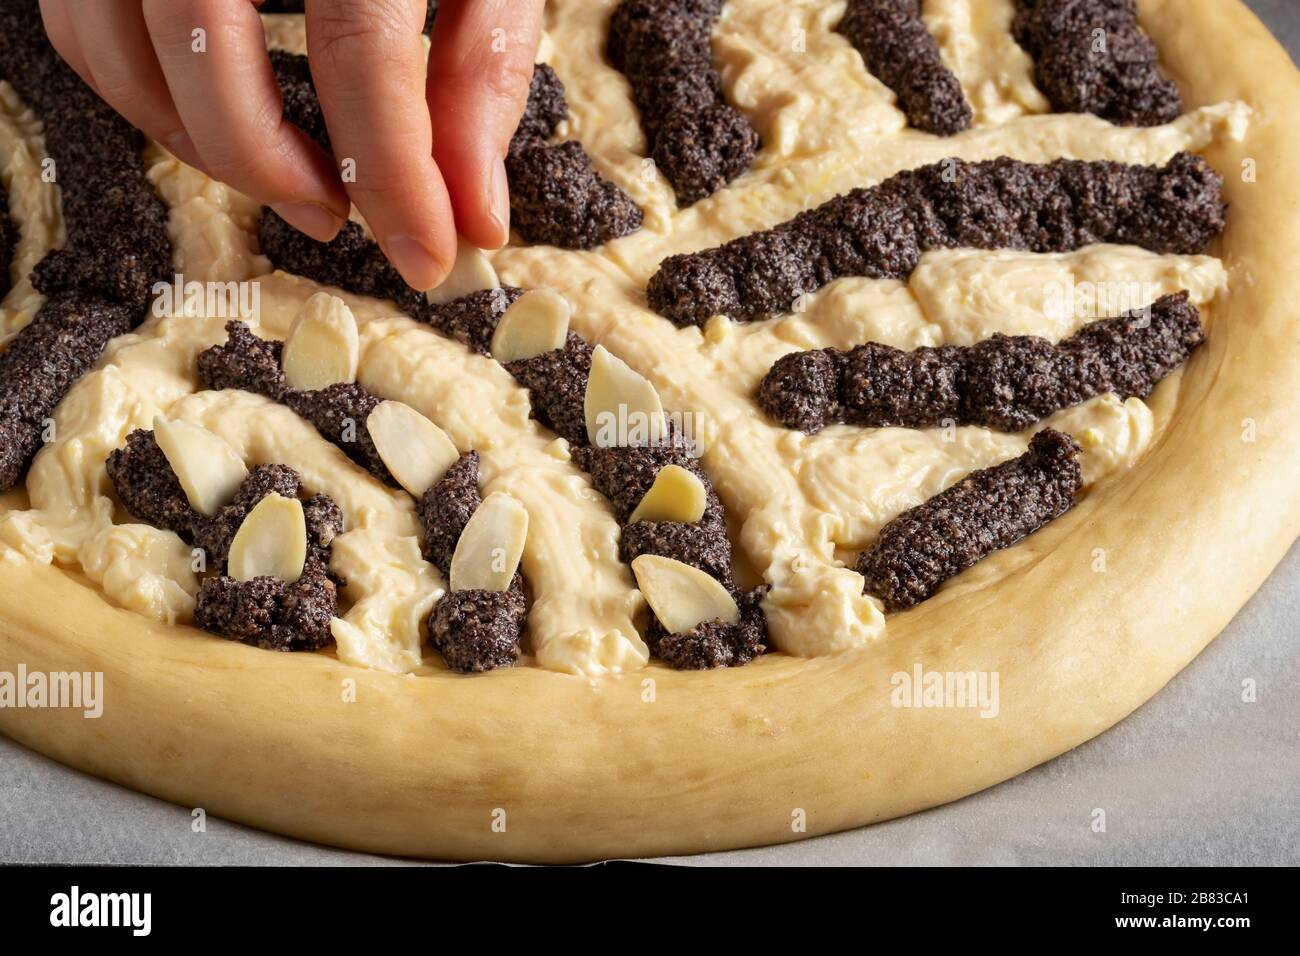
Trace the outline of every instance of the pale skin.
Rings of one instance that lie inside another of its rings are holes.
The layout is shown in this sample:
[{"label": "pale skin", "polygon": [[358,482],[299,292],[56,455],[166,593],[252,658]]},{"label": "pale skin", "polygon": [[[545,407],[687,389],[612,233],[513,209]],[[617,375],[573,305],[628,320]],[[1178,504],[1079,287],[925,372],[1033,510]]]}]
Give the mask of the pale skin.
[{"label": "pale skin", "polygon": [[[273,77],[255,0],[39,0],[50,41],[66,61],[114,109],[180,159],[268,205],[299,230],[322,242],[334,238],[354,204],[391,261],[411,286],[422,291],[440,283],[454,263],[457,232],[482,248],[498,248],[509,239],[509,202],[504,163],[507,147],[526,102],[545,0],[441,0],[426,68],[422,33],[426,0],[306,0],[308,56],[336,156],[355,161],[355,181],[345,182],[335,161],[283,118],[281,98]],[[195,30],[204,30],[204,52],[195,52]]]}]

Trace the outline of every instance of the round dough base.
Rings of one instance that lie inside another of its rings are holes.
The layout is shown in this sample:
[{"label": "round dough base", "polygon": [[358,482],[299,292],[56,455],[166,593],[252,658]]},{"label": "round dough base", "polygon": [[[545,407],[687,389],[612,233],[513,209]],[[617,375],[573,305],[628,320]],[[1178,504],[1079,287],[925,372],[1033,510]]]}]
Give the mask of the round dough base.
[{"label": "round dough base", "polygon": [[[186,806],[301,838],[374,852],[438,858],[561,861],[703,851],[785,841],[879,821],[949,801],[1007,779],[1102,732],[1150,698],[1214,637],[1274,567],[1300,530],[1300,447],[1292,432],[1300,407],[1300,311],[1290,258],[1300,243],[1300,188],[1291,172],[1300,137],[1294,121],[1300,78],[1284,51],[1242,5],[1221,0],[1147,0],[1142,19],[1190,105],[1240,98],[1257,110],[1247,141],[1222,147],[1207,157],[1224,176],[1232,210],[1220,253],[1232,272],[1231,293],[1216,305],[1210,338],[1184,371],[1172,423],[1126,479],[1091,493],[1075,510],[1026,542],[985,562],[923,605],[891,619],[887,637],[873,645],[813,661],[773,655],[734,671],[675,672],[663,667],[594,682],[529,667],[478,675],[395,676],[342,665],[325,654],[275,655],[184,628],[164,626],[112,606],[74,574],[44,566],[0,562],[0,671],[103,671],[104,715],[88,720],[78,711],[0,709],[0,731],[62,762]],[[893,707],[890,676],[919,664],[928,672],[995,671],[1001,693],[995,718],[971,709]],[[1259,173],[1254,183],[1235,173],[1249,158]]]}]

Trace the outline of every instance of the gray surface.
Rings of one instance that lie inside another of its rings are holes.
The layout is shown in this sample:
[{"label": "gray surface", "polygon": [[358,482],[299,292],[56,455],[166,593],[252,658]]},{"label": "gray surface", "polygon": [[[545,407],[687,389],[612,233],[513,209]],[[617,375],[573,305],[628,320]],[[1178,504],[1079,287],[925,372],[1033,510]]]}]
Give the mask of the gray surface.
[{"label": "gray surface", "polygon": [[[1148,704],[1113,729],[1068,754],[1001,785],[948,806],[870,828],[774,847],[687,858],[699,864],[1185,864],[1300,863],[1300,594],[1300,549],[1298,545],[1254,598],[1215,642]],[[0,861],[108,863],[279,864],[386,864],[386,859],[310,845],[209,818],[206,834],[191,832],[189,811],[80,774],[0,737]],[[1251,0],[1250,4],[1294,52],[1300,49],[1300,4],[1295,0]],[[1098,807],[1106,812],[1106,833],[1093,832],[1093,814]],[[1242,702],[1242,685],[1254,680],[1258,702]]]}]

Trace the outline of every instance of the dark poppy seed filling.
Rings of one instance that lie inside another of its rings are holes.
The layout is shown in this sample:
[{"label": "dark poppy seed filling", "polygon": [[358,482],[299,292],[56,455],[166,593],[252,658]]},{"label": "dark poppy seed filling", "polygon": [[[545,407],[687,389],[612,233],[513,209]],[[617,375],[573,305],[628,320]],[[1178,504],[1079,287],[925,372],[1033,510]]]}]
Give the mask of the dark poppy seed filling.
[{"label": "dark poppy seed filling", "polygon": [[206,387],[213,390],[238,389],[255,393],[287,406],[313,425],[319,433],[378,479],[392,485],[396,484],[378,452],[366,426],[366,419],[381,400],[357,382],[337,383],[318,390],[296,390],[288,387],[280,363],[283,343],[259,338],[242,321],[232,321],[226,324],[227,342],[204,350],[198,357],[199,376]]},{"label": "dark poppy seed filling", "polygon": [[508,362],[504,366],[520,384],[529,391],[533,417],[569,442],[570,446],[579,446],[587,442],[584,402],[592,357],[592,349],[577,333],[569,331],[563,348],[549,351],[535,357]]},{"label": "dark poppy seed filling", "polygon": [[1181,101],[1176,85],[1160,73],[1156,46],[1138,24],[1135,0],[1016,0],[1017,9],[1012,29],[1017,42],[1035,59],[1035,80],[1057,112],[1091,113],[1121,125],[1151,126],[1170,122],[1181,114]]},{"label": "dark poppy seed filling", "polygon": [[18,484],[40,447],[56,407],[77,380],[93,367],[110,338],[127,333],[135,316],[132,309],[72,292],[55,294],[41,307],[33,321],[21,330],[0,353],[0,493]]},{"label": "dark poppy seed filling", "polygon": [[337,587],[319,563],[309,561],[298,580],[292,584],[270,577],[258,577],[244,583],[227,576],[212,577],[204,581],[196,600],[195,618],[197,626],[217,635],[269,650],[286,651],[312,651],[327,645],[333,640],[329,625],[337,610]]},{"label": "dark poppy seed filling", "polygon": [[[732,552],[722,504],[687,441],[673,428],[664,441],[653,445],[606,447],[584,444],[572,450],[575,463],[590,475],[593,486],[610,500],[621,527],[620,558],[629,563],[644,553],[668,557],[704,571],[724,586],[743,609],[741,620],[735,626],[718,620],[701,624],[684,634],[668,635],[655,618],[645,637],[652,651],[676,668],[699,668],[743,665],[764,651],[766,623],[759,604],[767,588],[745,594],[736,586],[732,568]],[[705,512],[699,522],[649,521],[628,521],[633,511],[652,486],[661,469],[671,464],[684,468],[700,479],[707,493]]]},{"label": "dark poppy seed filling", "polygon": [[149,301],[153,284],[171,275],[171,246],[167,231],[167,210],[145,175],[141,153],[145,138],[86,86],[49,45],[36,3],[6,3],[0,11],[0,76],[12,83],[22,100],[41,118],[46,153],[54,161],[67,240],[61,249],[49,252],[33,271],[32,284],[45,295],[76,291],[89,298],[117,303],[128,308],[136,319]]},{"label": "dark poppy seed filling", "polygon": [[[49,252],[32,271],[31,284],[49,299],[0,355],[0,492],[18,483],[43,441],[47,421],[72,385],[92,368],[110,338],[125,333],[138,322],[150,298],[152,286],[171,272],[171,247],[166,228],[167,212],[145,175],[141,154],[144,137],[97,97],[48,44],[36,3],[0,4],[0,74],[41,118],[46,152],[55,165],[66,237],[63,248]],[[7,284],[12,247],[8,247],[3,261]],[[17,237],[6,229],[7,242]]]},{"label": "dark poppy seed filling", "polygon": [[[522,575],[517,571],[508,588],[500,592],[477,589],[447,592],[431,613],[428,625],[431,646],[441,654],[449,667],[457,672],[478,672],[511,665],[518,659],[527,611]],[[478,487],[478,452],[470,451],[461,455],[438,482],[425,492],[416,508],[424,531],[426,559],[449,577],[451,561],[457,543],[469,520],[482,502]]]},{"label": "dark poppy seed filling", "polygon": [[19,237],[18,231],[10,215],[7,192],[0,183],[0,299],[8,294],[12,286],[11,267],[17,248]]},{"label": "dark poppy seed filling", "polygon": [[688,206],[722,188],[749,168],[760,145],[759,137],[744,115],[724,101],[720,78],[712,63],[710,33],[722,10],[723,0],[623,0],[610,19],[607,54],[612,64],[628,78],[652,159],[674,188],[679,207]]},{"label": "dark poppy seed filling", "polygon": [[277,49],[269,50],[272,68],[282,96],[284,118],[304,133],[328,155],[334,155],[325,119],[310,71],[308,56]]},{"label": "dark poppy seed filling", "polygon": [[760,605],[769,588],[764,586],[737,596],[741,616],[738,624],[732,625],[717,619],[699,624],[684,633],[668,634],[658,620],[653,616],[644,638],[652,653],[676,669],[706,669],[744,665],[765,651],[766,620]]},{"label": "dark poppy seed filling", "polygon": [[1036,336],[995,336],[971,346],[924,347],[908,352],[877,343],[866,343],[847,352],[829,349],[790,354],[776,361],[759,388],[759,403],[766,413],[781,425],[811,433],[837,422],[869,427],[935,427],[947,423],[982,426],[1011,432],[1022,430],[1055,412],[1109,391],[1127,397],[1146,398],[1161,380],[1184,363],[1206,337],[1197,311],[1184,292],[1159,298],[1151,307],[1091,323],[1058,345]]},{"label": "dark poppy seed filling", "polygon": [[974,471],[955,485],[895,518],[883,528],[873,547],[862,554],[857,569],[865,578],[865,592],[882,600],[889,611],[908,609],[931,596],[943,583],[994,552],[1009,547],[1071,509],[1082,484],[1079,446],[1070,436],[1047,428],[1032,437],[1026,454],[989,468]]},{"label": "dark poppy seed filling", "polygon": [[862,56],[868,70],[896,94],[899,107],[907,117],[909,125],[918,130],[948,136],[967,130],[974,116],[957,78],[942,62],[939,45],[922,20],[920,0],[850,0],[844,16],[835,29],[849,40]]},{"label": "dark poppy seed filling", "polygon": [[[284,465],[266,464],[253,466],[230,502],[208,517],[192,508],[169,462],[158,445],[152,430],[136,429],[128,435],[125,446],[109,454],[106,469],[119,501],[135,519],[178,535],[183,541],[204,549],[209,567],[223,568],[231,542],[250,510],[272,492],[287,498],[299,498],[302,489],[296,471]],[[331,542],[343,529],[341,509],[328,496],[318,495],[303,500],[308,540],[308,555],[327,564]]]},{"label": "dark poppy seed filling", "polygon": [[600,176],[580,144],[571,140],[556,144],[548,143],[557,125],[569,115],[562,84],[552,68],[545,64],[535,64],[526,110],[510,143],[506,159],[512,226],[529,243],[546,243],[568,249],[589,249],[638,230],[643,222],[643,212],[621,188]]},{"label": "dark poppy seed filling", "polygon": [[1226,206],[1221,197],[1222,181],[1202,158],[1182,152],[1163,167],[1061,160],[1039,166],[1005,158],[975,164],[952,159],[897,174],[875,187],[852,190],[767,231],[750,234],[715,248],[666,258],[646,287],[650,307],[682,326],[701,325],[718,313],[743,322],[789,311],[799,297],[844,276],[906,280],[927,250],[956,248],[1011,249],[1042,253],[1067,252],[1098,243],[1132,244],[1158,253],[1199,254],[1224,229]]},{"label": "dark poppy seed filling", "polygon": [[302,575],[293,585],[267,576],[240,583],[228,575],[225,568],[230,545],[248,513],[269,493],[297,499],[301,491],[298,473],[283,465],[260,465],[252,467],[231,501],[209,517],[192,509],[176,476],[150,430],[136,430],[129,434],[125,446],[110,453],[106,467],[119,501],[135,519],[175,533],[187,543],[203,549],[211,566],[220,572],[205,579],[196,600],[195,618],[198,626],[213,633],[265,648],[279,650],[314,650],[331,641],[329,624],[337,608],[337,589],[344,582],[328,570],[332,542],[343,530],[343,516],[337,504],[324,494],[302,500],[307,536],[307,554]]}]

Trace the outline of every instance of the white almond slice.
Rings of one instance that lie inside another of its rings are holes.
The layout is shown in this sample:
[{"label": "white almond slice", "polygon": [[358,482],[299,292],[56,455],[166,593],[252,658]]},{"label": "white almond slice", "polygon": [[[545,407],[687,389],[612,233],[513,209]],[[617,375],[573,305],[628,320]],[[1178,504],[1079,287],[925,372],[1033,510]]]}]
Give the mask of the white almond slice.
[{"label": "white almond slice", "polygon": [[602,448],[657,441],[662,437],[664,428],[663,407],[655,388],[648,380],[599,344],[593,352],[591,368],[584,400],[584,411],[588,437],[592,444]]},{"label": "white almond slice", "polygon": [[648,554],[637,557],[631,564],[639,589],[661,624],[671,634],[685,633],[701,623],[718,619],[733,625],[740,621],[739,608],[730,594],[716,579],[696,568],[666,557]]},{"label": "white almond slice", "polygon": [[697,475],[678,465],[670,464],[659,471],[652,485],[630,516],[629,522],[644,521],[664,521],[694,523],[702,518],[707,505],[707,491]]},{"label": "white almond slice", "polygon": [[501,363],[531,358],[564,347],[572,311],[567,299],[550,290],[536,289],[526,292],[510,306],[502,316],[491,340],[490,349],[492,356]]},{"label": "white almond slice", "polygon": [[187,422],[168,422],[157,416],[153,423],[155,439],[179,481],[191,506],[197,511],[207,516],[213,516],[220,507],[230,501],[247,475],[247,470],[241,458],[224,439],[200,427]]},{"label": "white almond slice", "polygon": [[384,465],[401,486],[417,498],[434,485],[459,458],[459,451],[443,430],[415,409],[403,403],[389,400],[382,402],[371,411],[366,421],[367,430]]},{"label": "white almond slice", "polygon": [[359,359],[359,334],[354,314],[342,299],[328,293],[316,293],[301,307],[290,329],[283,348],[282,365],[287,384],[295,390],[319,390],[335,384],[353,382],[356,377]]},{"label": "white almond slice", "polygon": [[458,237],[457,256],[451,271],[441,284],[426,293],[427,302],[434,305],[444,305],[456,299],[477,291],[499,288],[500,284],[494,268],[485,253],[462,237]]},{"label": "white almond slice", "polygon": [[276,578],[292,585],[300,578],[305,564],[307,549],[305,517],[301,501],[271,493],[265,497],[248,513],[233,539],[228,556],[228,573],[239,582],[246,582],[263,576]]},{"label": "white almond slice", "polygon": [[472,590],[503,591],[509,587],[521,559],[529,524],[528,512],[518,500],[503,492],[495,492],[487,497],[474,512],[461,535],[454,552],[450,568],[450,588],[454,591]]}]

